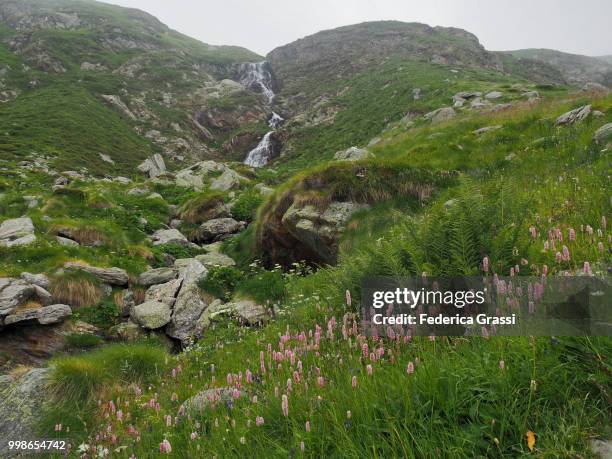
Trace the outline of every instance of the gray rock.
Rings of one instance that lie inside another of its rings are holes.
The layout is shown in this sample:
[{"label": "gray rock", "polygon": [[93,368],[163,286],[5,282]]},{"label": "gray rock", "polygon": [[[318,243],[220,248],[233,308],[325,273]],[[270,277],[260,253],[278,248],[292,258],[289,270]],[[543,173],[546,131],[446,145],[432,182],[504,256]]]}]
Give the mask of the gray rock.
[{"label": "gray rock", "polygon": [[591,448],[596,457],[602,459],[612,459],[612,441],[608,440],[592,439],[590,443]]},{"label": "gray rock", "polygon": [[128,195],[133,196],[142,196],[149,193],[151,191],[147,188],[131,188],[127,193]]},{"label": "gray rock", "polygon": [[432,120],[430,121],[435,124],[452,119],[456,116],[456,113],[452,107],[443,107],[428,113],[424,115],[424,119]]},{"label": "gray rock", "polygon": [[181,225],[183,222],[183,220],[179,219],[172,219],[170,223],[170,227],[174,229],[178,229]]},{"label": "gray rock", "polygon": [[187,258],[183,259],[176,259],[173,266],[178,270],[178,278],[183,280],[183,284],[196,283],[205,278],[208,272],[201,262],[194,258]]},{"label": "gray rock", "polygon": [[157,302],[161,302],[173,307],[175,303],[177,294],[182,284],[182,279],[175,279],[164,283],[151,286],[145,293],[145,302],[149,302],[153,301]]},{"label": "gray rock", "polygon": [[235,266],[235,261],[230,257],[222,253],[216,252],[208,253],[196,256],[195,258],[203,265],[208,268],[214,266]]},{"label": "gray rock", "polygon": [[610,88],[607,87],[599,83],[595,82],[586,82],[582,88],[583,91],[589,91],[606,93],[610,92]]},{"label": "gray rock", "polygon": [[64,269],[74,271],[83,271],[88,273],[95,277],[102,282],[114,286],[127,286],[129,279],[127,272],[123,269],[115,267],[109,268],[102,268],[83,265],[71,262],[64,263]]},{"label": "gray rock", "polygon": [[190,245],[190,243],[187,239],[181,232],[176,229],[160,229],[150,236],[151,241],[154,246],[166,244],[171,244]]},{"label": "gray rock", "polygon": [[531,91],[526,91],[522,93],[523,98],[524,97],[526,97],[529,99],[537,99],[540,97],[539,92],[534,90],[529,90]]},{"label": "gray rock", "polygon": [[502,128],[504,126],[500,125],[496,125],[492,126],[489,126],[477,129],[472,132],[477,135],[481,135],[485,133],[493,130],[497,130]]},{"label": "gray rock", "polygon": [[146,197],[148,198],[146,199],[158,199],[162,200],[164,199],[162,195],[158,193],[152,193]]},{"label": "gray rock", "polygon": [[255,185],[254,188],[259,191],[259,193],[265,196],[272,194],[274,191],[272,188],[268,187],[262,183],[259,183]]},{"label": "gray rock", "polygon": [[178,271],[172,268],[163,267],[163,268],[152,269],[142,273],[139,277],[138,283],[142,285],[147,287],[152,285],[161,284],[165,283],[177,278]]},{"label": "gray rock", "polygon": [[332,202],[323,212],[311,205],[307,205],[303,207],[293,204],[285,213],[282,218],[283,226],[299,241],[326,263],[333,264],[336,259],[339,239],[349,218],[357,211],[369,206],[350,202]]},{"label": "gray rock", "polygon": [[256,303],[254,300],[242,300],[232,304],[232,310],[233,312],[241,322],[250,325],[262,323],[269,319],[269,314],[265,307]]},{"label": "gray rock", "polygon": [[4,320],[4,325],[9,325],[21,322],[25,322],[29,323],[33,321],[37,322],[42,325],[56,324],[62,322],[72,314],[72,310],[68,305],[60,304],[53,305],[32,309],[26,309],[18,311],[13,314],[6,316]]},{"label": "gray rock", "polygon": [[23,246],[31,244],[35,242],[36,241],[36,237],[34,234],[22,237],[12,240],[0,240],[0,246],[3,246],[8,248],[16,246]]},{"label": "gray rock", "polygon": [[419,100],[421,95],[421,89],[419,88],[414,88],[413,91],[413,100]]},{"label": "gray rock", "polygon": [[210,160],[206,161],[202,161],[193,165],[188,168],[178,171],[175,175],[175,182],[177,186],[189,187],[199,192],[204,187],[204,183],[210,178],[212,173],[225,171],[228,167],[223,164]]},{"label": "gray rock", "polygon": [[13,313],[18,306],[28,301],[36,295],[36,286],[28,283],[24,281],[10,278],[0,278],[0,317]]},{"label": "gray rock", "polygon": [[373,156],[373,154],[366,149],[362,149],[355,147],[351,147],[346,150],[336,152],[334,156],[334,160],[347,161],[356,161],[365,159]]},{"label": "gray rock", "polygon": [[114,180],[115,182],[126,185],[131,183],[133,181],[130,179],[122,176],[118,176],[114,178]]},{"label": "gray rock", "polygon": [[50,284],[48,277],[44,274],[33,274],[26,272],[20,273],[20,278],[28,283],[41,287],[44,289],[48,289]]},{"label": "gray rock", "polygon": [[21,217],[23,218],[10,219],[3,221],[0,225],[0,243],[4,242],[5,245],[16,241],[23,240],[26,238],[30,238],[34,236],[34,226],[32,220],[28,217]]},{"label": "gray rock", "polygon": [[123,290],[122,298],[121,303],[122,301],[121,316],[123,317],[127,317],[131,314],[132,308],[136,305],[133,290],[129,289]]},{"label": "gray rock", "polygon": [[103,161],[113,165],[115,164],[114,160],[108,155],[100,153],[99,152],[100,159]]},{"label": "gray rock", "polygon": [[246,180],[246,179],[231,169],[228,168],[218,177],[214,179],[211,183],[210,187],[212,190],[223,191],[227,191],[240,187],[241,181]]},{"label": "gray rock", "polygon": [[461,98],[456,98],[458,99],[454,100],[453,107],[456,108],[460,108],[464,106],[466,102],[466,100]]},{"label": "gray rock", "polygon": [[47,388],[49,375],[51,370],[47,368],[34,368],[19,376],[2,376],[0,380],[0,435],[4,440],[0,442],[0,457],[11,457],[15,451],[8,448],[8,439],[32,439],[37,438],[37,425],[44,405],[49,399],[49,392]]},{"label": "gray rock", "polygon": [[177,296],[171,320],[166,330],[167,335],[180,340],[184,345],[188,345],[199,338],[201,333],[197,326],[199,318],[208,305],[204,300],[202,293],[196,283],[190,282],[183,285]]},{"label": "gray rock", "polygon": [[170,322],[172,314],[172,308],[167,304],[155,301],[147,301],[134,307],[131,316],[132,320],[139,325],[147,329],[157,329],[166,325]]},{"label": "gray rock", "polygon": [[503,93],[499,91],[492,91],[484,95],[484,97],[488,100],[492,100],[497,99],[503,97]]},{"label": "gray rock", "polygon": [[127,342],[134,341],[142,338],[146,336],[146,334],[142,328],[131,320],[126,321],[128,322],[123,322],[109,329],[109,334],[112,338]]},{"label": "gray rock", "polygon": [[482,92],[474,91],[461,91],[463,92],[456,93],[453,97],[453,101],[457,100],[458,99],[464,99],[466,100],[475,98],[480,97],[482,96]]},{"label": "gray rock", "polygon": [[136,168],[143,173],[148,175],[149,178],[155,178],[165,173],[166,169],[165,163],[163,157],[159,154],[155,154],[148,158]]},{"label": "gray rock", "polygon": [[201,239],[206,242],[209,242],[221,239],[228,235],[236,233],[240,231],[244,228],[244,224],[232,218],[219,218],[207,221],[200,226],[199,233]]},{"label": "gray rock", "polygon": [[612,142],[612,123],[607,123],[596,130],[593,138],[596,143],[601,144],[607,144]]},{"label": "gray rock", "polygon": [[585,105],[565,113],[557,118],[556,125],[567,125],[572,124],[576,122],[582,121],[587,118],[591,111],[591,105]]},{"label": "gray rock", "polygon": [[78,242],[71,239],[60,236],[56,236],[56,240],[59,244],[63,246],[70,247],[79,246]]}]

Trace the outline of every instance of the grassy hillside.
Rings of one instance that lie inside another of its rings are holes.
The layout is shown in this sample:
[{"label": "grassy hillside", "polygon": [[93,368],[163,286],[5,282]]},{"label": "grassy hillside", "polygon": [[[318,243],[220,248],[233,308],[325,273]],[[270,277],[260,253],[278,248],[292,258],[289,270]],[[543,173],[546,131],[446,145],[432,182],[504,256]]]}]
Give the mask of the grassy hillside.
[{"label": "grassy hillside", "polygon": [[[268,272],[282,280],[286,293],[273,301],[279,302],[276,319],[263,328],[241,328],[232,322],[218,320],[199,343],[178,356],[151,357],[131,345],[122,350],[112,347],[54,361],[54,385],[63,389],[43,416],[41,434],[73,438],[74,444],[108,451],[117,457],[142,456],[171,444],[171,455],[186,457],[193,455],[275,457],[298,455],[309,457],[494,457],[538,455],[544,457],[591,456],[590,438],[610,436],[610,338],[458,338],[372,339],[359,335],[357,316],[360,282],[367,275],[449,275],[482,273],[482,257],[489,257],[492,273],[506,276],[512,266],[521,275],[549,275],[581,272],[587,260],[593,273],[604,276],[610,261],[609,150],[592,142],[594,130],[612,120],[612,99],[579,96],[530,105],[494,115],[468,114],[437,126],[397,127],[388,131],[373,150],[379,162],[405,161],[437,171],[458,170],[460,179],[426,206],[408,211],[388,200],[351,222],[343,241],[339,265],[312,272],[299,267],[282,276],[276,271]],[[605,115],[561,128],[553,122],[560,113],[587,102]],[[199,408],[180,408],[183,402],[204,389],[230,389],[218,400],[213,396]],[[562,234],[571,257],[558,261],[554,250],[544,248],[550,232]],[[126,352],[125,368],[118,385],[108,385],[121,352]],[[255,277],[254,292],[269,291],[270,276],[262,273]],[[157,357],[159,374],[136,370]],[[478,135],[474,130],[491,124],[503,127]],[[54,432],[55,424],[62,422],[62,432]],[[387,187],[382,180],[378,185],[382,193]],[[319,166],[311,174],[324,174]]]}]

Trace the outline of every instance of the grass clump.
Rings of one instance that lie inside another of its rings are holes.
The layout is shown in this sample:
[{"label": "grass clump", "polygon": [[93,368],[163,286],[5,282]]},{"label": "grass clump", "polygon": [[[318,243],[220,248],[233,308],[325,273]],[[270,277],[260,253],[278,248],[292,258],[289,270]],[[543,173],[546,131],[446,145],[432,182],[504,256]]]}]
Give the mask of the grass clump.
[{"label": "grass clump", "polygon": [[99,281],[89,274],[82,272],[75,272],[73,273],[67,272],[59,276],[51,279],[50,291],[55,301],[59,303],[67,304],[77,309],[96,306],[102,299],[102,292],[99,286]]},{"label": "grass clump", "polygon": [[102,343],[102,338],[96,335],[89,333],[71,333],[65,337],[65,342],[68,347],[74,349],[91,349],[96,347]]}]

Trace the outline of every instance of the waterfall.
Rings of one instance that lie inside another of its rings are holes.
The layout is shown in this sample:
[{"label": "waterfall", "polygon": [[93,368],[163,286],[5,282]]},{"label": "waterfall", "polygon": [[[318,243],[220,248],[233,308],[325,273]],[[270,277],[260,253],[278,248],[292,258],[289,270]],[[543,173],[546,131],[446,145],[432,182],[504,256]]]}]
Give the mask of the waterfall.
[{"label": "waterfall", "polygon": [[[274,100],[275,95],[272,89],[272,76],[266,61],[255,63],[243,63],[240,68],[241,74],[240,83],[247,88],[260,92],[267,97],[269,107]],[[267,123],[272,130],[267,132],[255,148],[249,152],[244,162],[246,164],[253,167],[262,167],[268,163],[274,153],[274,147],[271,136],[284,120],[280,115],[273,111]]]},{"label": "waterfall", "polygon": [[256,147],[248,153],[248,155],[244,162],[246,164],[253,167],[261,167],[265,165],[270,159],[273,153],[273,148],[271,140],[271,136],[274,131],[268,131]]},{"label": "waterfall", "polygon": [[272,84],[272,77],[271,73],[267,68],[267,64],[264,60],[263,62],[253,63],[244,63],[241,67],[241,72],[243,75],[240,80],[240,83],[246,87],[252,89],[257,89],[268,98],[268,104],[272,103],[275,95],[271,88]]}]

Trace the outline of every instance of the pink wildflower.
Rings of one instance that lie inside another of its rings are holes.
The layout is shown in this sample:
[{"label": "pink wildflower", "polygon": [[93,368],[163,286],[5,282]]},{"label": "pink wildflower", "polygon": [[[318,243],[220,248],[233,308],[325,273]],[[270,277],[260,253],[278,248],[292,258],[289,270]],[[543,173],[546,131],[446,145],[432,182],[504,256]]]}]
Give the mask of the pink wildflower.
[{"label": "pink wildflower", "polygon": [[505,364],[504,360],[500,360],[499,362],[499,366],[500,370],[504,370],[505,368]]},{"label": "pink wildflower", "polygon": [[196,440],[198,437],[197,431],[196,433],[195,431],[190,434],[191,441],[192,440]]},{"label": "pink wildflower", "polygon": [[574,229],[572,228],[570,228],[569,231],[569,241],[575,241],[576,237],[576,233]]},{"label": "pink wildflower", "polygon": [[407,366],[407,374],[413,374],[414,372],[414,363],[411,361],[410,361]]},{"label": "pink wildflower", "polygon": [[373,368],[371,364],[368,364],[366,368],[367,370],[368,375],[372,375],[373,372]]},{"label": "pink wildflower", "polygon": [[317,383],[320,388],[321,386],[321,388],[325,386],[325,381],[323,376],[319,376],[317,379]]},{"label": "pink wildflower", "polygon": [[306,433],[307,432],[311,432],[311,426],[310,421],[306,421],[305,426]]},{"label": "pink wildflower", "polygon": [[265,422],[263,417],[259,416],[256,417],[256,422],[255,422],[258,427],[263,425],[264,423]]},{"label": "pink wildflower", "polygon": [[305,445],[304,441],[301,441],[300,444],[300,449],[303,454],[305,451]]},{"label": "pink wildflower", "polygon": [[357,386],[357,378],[356,376],[352,376],[351,384],[353,388],[356,388]]},{"label": "pink wildflower", "polygon": [[166,439],[165,439],[160,443],[159,448],[159,450],[161,454],[170,454],[172,450],[170,442]]},{"label": "pink wildflower", "polygon": [[587,261],[585,261],[583,267],[583,272],[586,274],[590,274],[591,270],[590,269],[590,263]]},{"label": "pink wildflower", "polygon": [[489,271],[489,258],[485,256],[483,259],[482,264],[483,262],[483,271],[486,273],[490,272]]}]

